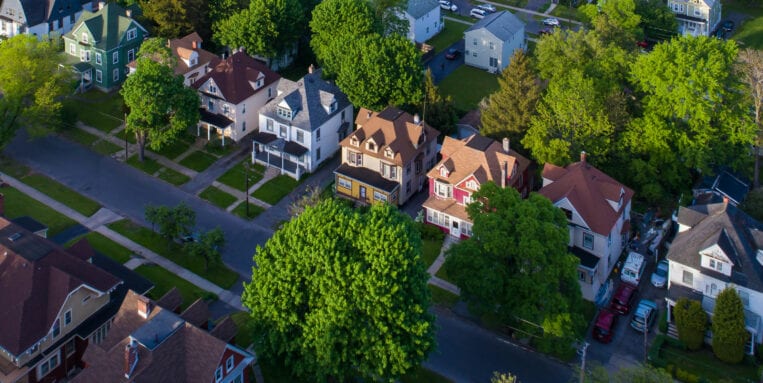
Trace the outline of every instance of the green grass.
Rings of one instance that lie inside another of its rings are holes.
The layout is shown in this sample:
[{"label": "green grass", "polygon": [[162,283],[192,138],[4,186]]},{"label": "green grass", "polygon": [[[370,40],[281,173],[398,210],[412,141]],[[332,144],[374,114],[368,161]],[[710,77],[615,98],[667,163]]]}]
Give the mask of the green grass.
[{"label": "green grass", "polygon": [[144,161],[140,162],[137,153],[128,159],[127,162],[130,165],[151,175],[152,175],[161,169],[161,165],[156,161],[148,157],[144,157]]},{"label": "green grass", "polygon": [[124,118],[124,102],[122,97],[118,92],[104,93],[97,90],[92,90],[76,97],[78,98],[85,99],[73,104],[74,109],[77,111],[77,118],[85,124],[108,133],[121,125]]},{"label": "green grass", "polygon": [[[217,179],[217,181],[228,186],[246,193],[245,187],[246,185],[244,176],[246,174],[243,163],[251,160],[247,158],[230,169]],[[250,187],[262,179],[266,170],[264,166],[260,164],[253,164],[249,172],[249,185]]]},{"label": "green grass", "polygon": [[237,326],[238,331],[235,337],[235,344],[244,349],[253,343],[255,335],[253,325],[253,320],[249,312],[238,311],[232,314],[231,318]]},{"label": "green grass", "polygon": [[222,140],[214,138],[204,146],[204,151],[217,157],[221,157],[230,153],[238,147],[235,141],[231,140],[226,140],[225,146],[222,145]]},{"label": "green grass", "polygon": [[217,159],[217,158],[209,154],[202,151],[195,151],[189,155],[179,162],[179,164],[188,168],[194,170],[198,172],[202,172],[214,163]]},{"label": "green grass", "polygon": [[93,145],[92,149],[96,152],[103,155],[110,155],[116,152],[125,150],[124,147],[121,147],[109,141],[104,140],[100,140]]},{"label": "green grass", "polygon": [[28,216],[48,226],[48,238],[52,237],[58,234],[64,230],[76,224],[75,221],[30,197],[15,188],[9,187],[1,187],[0,193],[4,194],[5,202],[4,201],[5,215],[7,218],[12,219],[24,216]]},{"label": "green grass", "polygon": [[578,10],[574,7],[570,7],[559,4],[552,10],[551,15],[562,18],[577,20],[579,19]]},{"label": "green grass", "polygon": [[0,171],[10,176],[18,179],[23,177],[31,173],[31,170],[26,166],[4,155],[0,154]]},{"label": "green grass", "polygon": [[247,218],[246,213],[246,203],[247,202],[243,201],[231,211],[232,213],[244,219],[248,219],[249,220],[253,219],[263,212],[266,210],[261,207],[250,202],[249,205],[249,214]]},{"label": "green grass", "polygon": [[99,210],[101,206],[94,201],[61,184],[56,181],[41,174],[32,174],[21,179],[22,182],[32,187],[54,199],[73,209],[86,217],[90,216]]},{"label": "green grass", "polygon": [[172,287],[176,287],[183,298],[183,303],[180,305],[182,310],[199,298],[212,299],[218,299],[215,295],[205,291],[185,280],[165,269],[157,265],[142,265],[135,269],[136,272],[149,280],[154,284],[154,288],[149,291],[148,296],[155,300],[160,298],[169,291]]},{"label": "green grass", "polygon": [[68,248],[75,243],[84,238],[86,238],[93,248],[100,253],[113,259],[121,264],[125,263],[131,258],[132,252],[128,249],[117,243],[97,232],[90,232],[87,234],[73,239],[66,243],[64,246]]},{"label": "green grass", "polygon": [[213,186],[210,186],[199,194],[199,197],[210,202],[210,203],[223,209],[225,209],[232,204],[236,202],[237,198]]},{"label": "green grass", "polygon": [[172,169],[163,167],[159,171],[157,177],[169,183],[177,186],[185,183],[189,181],[190,177],[187,176]]},{"label": "green grass", "polygon": [[459,296],[452,293],[439,287],[432,285],[428,285],[432,295],[432,303],[450,308],[454,307],[459,300]]},{"label": "green grass", "polygon": [[163,146],[160,150],[154,151],[154,152],[167,158],[173,160],[189,149],[190,143],[180,138],[177,138],[171,143]]},{"label": "green grass", "polygon": [[[489,95],[498,89],[498,83],[496,75],[488,73],[487,71],[464,65],[457,69],[447,77],[438,85],[440,93],[444,96],[449,95],[453,98],[455,106],[459,109],[468,111],[476,108],[481,99]],[[464,84],[469,84],[469,86],[464,86]]]},{"label": "green grass", "polygon": [[400,381],[403,383],[420,383],[424,382],[429,383],[452,383],[452,381],[436,373],[421,366],[417,366],[417,367],[405,375],[401,377]]},{"label": "green grass", "polygon": [[445,19],[444,22],[444,29],[426,43],[435,47],[436,54],[437,54],[443,51],[453,44],[464,38],[464,31],[470,26],[465,24]]},{"label": "green grass", "polygon": [[132,144],[136,144],[137,142],[136,138],[134,133],[127,133],[124,129],[115,134],[115,136],[124,141],[126,136],[128,142]]},{"label": "green grass", "polygon": [[657,363],[663,366],[671,365],[713,382],[719,381],[734,382],[741,382],[755,381],[758,379],[756,366],[752,365],[745,361],[739,364],[733,365],[727,364],[717,359],[709,347],[705,346],[701,349],[697,351],[687,351],[673,345],[669,342],[664,342],[660,351]]},{"label": "green grass", "polygon": [[445,269],[444,264],[437,272],[435,275],[439,278],[452,283],[449,279],[449,277]]},{"label": "green grass", "polygon": [[103,113],[96,109],[95,109],[84,103],[80,103],[78,107],[78,119],[84,124],[102,131],[108,133],[120,126],[122,124],[122,120],[112,116]]},{"label": "green grass", "polygon": [[204,260],[198,257],[191,257],[186,254],[181,246],[173,241],[169,241],[149,229],[126,220],[122,220],[108,225],[109,228],[142,245],[162,256],[208,280],[225,289],[230,288],[239,278],[238,274],[223,264],[219,264],[210,266],[209,271],[205,270]]},{"label": "green grass", "polygon": [[99,140],[98,136],[91,134],[82,129],[76,128],[69,128],[61,131],[61,135],[70,140],[78,143],[84,146],[89,147]]},{"label": "green grass", "polygon": [[274,205],[291,192],[300,182],[286,175],[280,175],[266,182],[253,192],[252,196],[271,205]]},{"label": "green grass", "polygon": [[[760,50],[763,49],[763,6],[754,7],[749,5],[745,6],[734,4],[731,8],[752,18],[743,21],[736,27],[738,28],[731,38],[739,42],[742,48],[752,48]],[[740,9],[734,9],[739,7],[743,7]],[[727,7],[725,3],[723,7]]]},{"label": "green grass", "polygon": [[442,247],[443,240],[422,240],[423,244],[423,261],[425,264],[426,269],[431,265],[438,256]]}]

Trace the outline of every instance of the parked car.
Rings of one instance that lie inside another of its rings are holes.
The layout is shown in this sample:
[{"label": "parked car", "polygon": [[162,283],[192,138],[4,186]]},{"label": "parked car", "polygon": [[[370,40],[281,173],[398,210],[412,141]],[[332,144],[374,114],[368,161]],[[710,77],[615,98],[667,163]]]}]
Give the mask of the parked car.
[{"label": "parked car", "polygon": [[598,314],[595,321],[595,325],[593,329],[593,337],[600,342],[605,343],[611,343],[613,335],[615,326],[617,321],[617,315],[611,311],[605,310],[601,310]]},{"label": "parked car", "polygon": [[549,27],[546,28],[542,29],[539,31],[539,35],[549,35],[553,33],[555,28]]},{"label": "parked car", "polygon": [[727,32],[729,32],[733,30],[735,26],[735,23],[731,20],[726,20],[722,22],[722,29]]},{"label": "parked car", "polygon": [[449,60],[453,60],[455,59],[459,56],[460,52],[460,51],[454,48],[449,48],[445,55],[445,58]]},{"label": "parked car", "polygon": [[632,320],[630,324],[633,329],[640,332],[648,331],[657,316],[658,308],[656,303],[650,300],[641,299],[634,313]]},{"label": "parked car", "polygon": [[494,5],[486,3],[485,3],[477,6],[477,8],[481,9],[489,13],[491,13],[496,12],[496,8]]},{"label": "parked car", "polygon": [[470,16],[478,19],[482,19],[486,16],[487,12],[482,9],[478,8],[473,8],[470,13]]},{"label": "parked car", "polygon": [[627,283],[621,283],[618,287],[614,294],[610,303],[610,309],[614,312],[621,315],[625,315],[629,313],[634,300],[635,300],[637,293],[637,287]]},{"label": "parked car", "polygon": [[454,4],[451,2],[447,0],[439,0],[440,7],[443,9],[453,11],[451,12],[456,12],[458,9],[458,7]]},{"label": "parked car", "polygon": [[549,26],[560,26],[560,22],[557,18],[551,17],[552,18],[547,18],[543,20],[543,24]]},{"label": "parked car", "polygon": [[667,282],[669,265],[667,260],[663,260],[658,262],[657,266],[654,272],[651,277],[651,282],[655,287],[660,288],[665,287]]},{"label": "parked car", "polygon": [[717,38],[720,39],[724,39],[726,38],[726,34],[727,32],[722,28],[718,28],[713,35]]},{"label": "parked car", "polygon": [[646,262],[644,255],[631,251],[627,257],[621,272],[621,280],[628,283],[638,286],[639,284],[645,268]]}]

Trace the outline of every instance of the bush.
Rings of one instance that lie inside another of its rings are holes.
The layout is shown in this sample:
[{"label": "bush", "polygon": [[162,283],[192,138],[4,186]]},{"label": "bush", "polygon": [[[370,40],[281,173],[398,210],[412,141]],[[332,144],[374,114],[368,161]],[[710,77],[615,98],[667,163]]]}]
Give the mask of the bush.
[{"label": "bush", "polygon": [[423,223],[417,223],[417,226],[421,235],[422,239],[429,240],[440,240],[440,241],[444,239],[445,233],[436,226]]},{"label": "bush", "polygon": [[719,359],[727,363],[740,363],[744,358],[744,348],[749,335],[745,328],[743,302],[734,288],[726,288],[717,295],[712,327],[713,333],[712,347],[715,354]]},{"label": "bush", "polygon": [[648,360],[654,362],[659,360],[660,352],[667,336],[661,334],[656,337],[651,346],[648,353]]},{"label": "bush", "polygon": [[663,310],[660,315],[658,324],[658,328],[661,333],[666,334],[668,330],[667,315],[667,310]]},{"label": "bush", "polygon": [[682,368],[677,368],[675,372],[675,378],[680,381],[687,383],[699,383],[700,377],[689,372],[681,369]]},{"label": "bush", "polygon": [[707,315],[701,306],[701,302],[694,300],[690,300],[686,298],[681,298],[676,303],[674,311],[679,338],[686,346],[690,350],[698,350],[704,342],[704,336],[707,326]]}]

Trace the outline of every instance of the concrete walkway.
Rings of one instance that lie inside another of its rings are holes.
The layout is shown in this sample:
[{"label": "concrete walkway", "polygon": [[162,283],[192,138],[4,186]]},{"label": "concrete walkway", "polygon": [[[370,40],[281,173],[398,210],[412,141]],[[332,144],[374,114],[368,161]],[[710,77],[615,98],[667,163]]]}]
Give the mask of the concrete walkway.
[{"label": "concrete walkway", "polygon": [[426,271],[430,274],[429,284],[439,287],[452,293],[460,296],[460,289],[455,285],[436,276],[436,274],[445,262],[445,253],[453,244],[459,241],[448,235],[446,235],[440,252],[438,256]]}]

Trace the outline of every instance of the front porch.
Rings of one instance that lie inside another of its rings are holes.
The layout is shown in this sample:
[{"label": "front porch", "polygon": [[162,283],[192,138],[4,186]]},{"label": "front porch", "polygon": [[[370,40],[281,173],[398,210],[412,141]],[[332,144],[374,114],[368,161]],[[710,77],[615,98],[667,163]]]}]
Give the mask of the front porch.
[{"label": "front porch", "polygon": [[226,117],[218,114],[208,112],[206,109],[200,108],[199,110],[200,116],[200,120],[197,126],[196,136],[200,137],[203,129],[205,129],[207,134],[207,142],[211,141],[213,132],[215,135],[220,137],[223,148],[225,145],[225,139],[226,135],[230,136],[234,122]]},{"label": "front porch", "polygon": [[252,162],[275,168],[280,169],[281,174],[286,174],[298,181],[302,175],[308,171],[308,167],[307,156],[309,155],[308,150],[300,145],[293,142],[287,141],[272,134],[261,132],[254,132],[253,143]]}]

